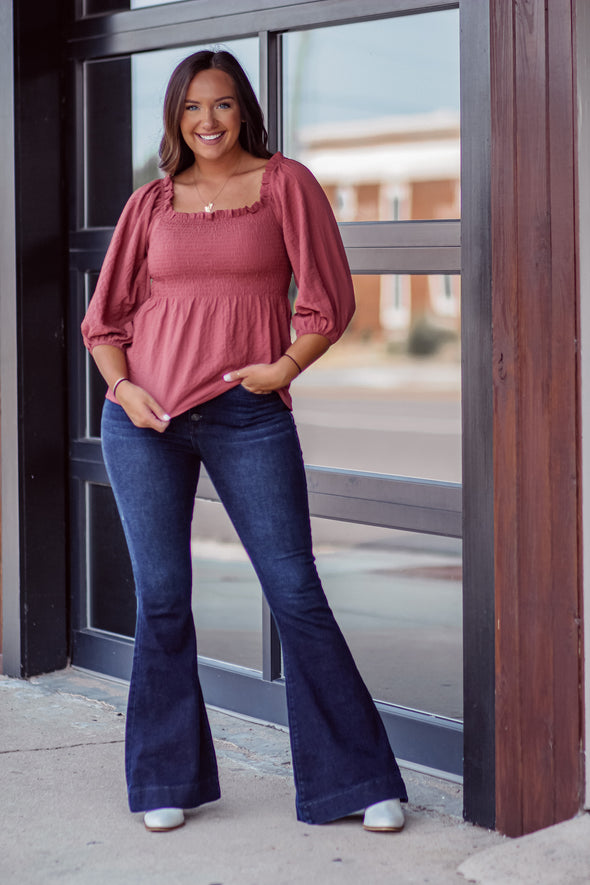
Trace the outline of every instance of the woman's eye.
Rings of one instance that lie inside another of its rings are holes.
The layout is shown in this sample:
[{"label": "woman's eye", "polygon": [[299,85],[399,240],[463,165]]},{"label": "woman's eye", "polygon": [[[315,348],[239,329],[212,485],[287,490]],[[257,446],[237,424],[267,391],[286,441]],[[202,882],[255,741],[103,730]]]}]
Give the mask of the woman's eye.
[{"label": "woman's eye", "polygon": [[198,105],[190,104],[192,105],[187,105],[185,106],[185,110],[189,111],[198,110]]},{"label": "woman's eye", "polygon": [[217,106],[222,109],[228,109],[232,106],[228,103],[224,102],[221,103]]}]

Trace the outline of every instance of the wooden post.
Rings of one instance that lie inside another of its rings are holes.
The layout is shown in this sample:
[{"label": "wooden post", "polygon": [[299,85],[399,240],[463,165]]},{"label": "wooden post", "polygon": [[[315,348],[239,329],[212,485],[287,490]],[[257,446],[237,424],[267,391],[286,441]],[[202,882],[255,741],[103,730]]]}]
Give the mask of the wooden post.
[{"label": "wooden post", "polygon": [[491,4],[492,206],[492,267],[493,291],[496,644],[496,826],[504,833],[517,836],[574,816],[580,807],[580,644],[578,361],[578,316],[575,259],[576,227],[574,158],[575,102],[573,79],[573,0],[494,0]]}]

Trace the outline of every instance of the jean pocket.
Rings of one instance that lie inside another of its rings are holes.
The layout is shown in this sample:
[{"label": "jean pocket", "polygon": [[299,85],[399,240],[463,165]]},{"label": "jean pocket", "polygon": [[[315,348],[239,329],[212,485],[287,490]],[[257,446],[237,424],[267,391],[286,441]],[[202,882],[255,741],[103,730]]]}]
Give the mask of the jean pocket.
[{"label": "jean pocket", "polygon": [[237,403],[249,403],[271,402],[275,400],[282,401],[279,395],[275,390],[268,393],[255,393],[245,388],[242,384],[238,384],[222,395],[221,400],[226,402]]},{"label": "jean pocket", "polygon": [[253,397],[257,399],[267,399],[280,398],[277,392],[273,391],[266,393],[258,393],[251,391],[247,389],[240,383],[239,387],[241,391],[249,397]]},{"label": "jean pocket", "polygon": [[249,391],[241,385],[237,385],[215,399],[205,404],[200,409],[207,424],[215,424],[238,427],[266,421],[272,416],[287,409],[278,393],[258,394]]}]

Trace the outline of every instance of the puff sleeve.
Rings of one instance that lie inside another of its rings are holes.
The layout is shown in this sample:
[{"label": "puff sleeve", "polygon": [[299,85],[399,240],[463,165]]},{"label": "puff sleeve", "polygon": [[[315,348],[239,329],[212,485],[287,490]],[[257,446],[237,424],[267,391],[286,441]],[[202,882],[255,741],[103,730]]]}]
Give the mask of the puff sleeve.
[{"label": "puff sleeve", "polygon": [[343,334],[355,310],[353,285],[345,252],[336,221],[328,200],[319,183],[308,169],[299,162],[282,157],[273,182],[273,208],[278,222],[282,228],[284,240],[298,290],[292,323],[297,335],[312,333],[321,334],[333,343]]},{"label": "puff sleeve", "polygon": [[98,344],[108,344],[123,348],[130,344],[133,338],[133,318],[137,310],[150,295],[150,283],[147,262],[147,245],[149,225],[155,203],[161,190],[161,180],[156,180],[140,188],[132,194],[124,208],[116,227],[104,260],[96,288],[81,326],[84,343],[90,352]]}]

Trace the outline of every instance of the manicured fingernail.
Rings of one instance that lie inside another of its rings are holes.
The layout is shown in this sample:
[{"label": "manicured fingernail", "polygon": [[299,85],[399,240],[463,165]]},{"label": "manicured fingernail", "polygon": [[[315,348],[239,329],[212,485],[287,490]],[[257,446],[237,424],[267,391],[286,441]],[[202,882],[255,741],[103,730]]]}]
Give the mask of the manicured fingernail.
[{"label": "manicured fingernail", "polygon": [[223,380],[227,382],[231,381],[232,380],[231,375],[231,373],[227,373],[223,375]]},{"label": "manicured fingernail", "polygon": [[167,414],[165,414],[162,416],[162,420],[165,421],[169,421],[171,420],[171,416]]}]

